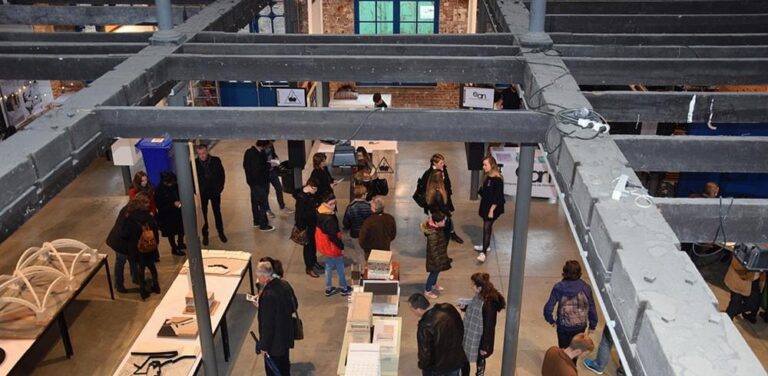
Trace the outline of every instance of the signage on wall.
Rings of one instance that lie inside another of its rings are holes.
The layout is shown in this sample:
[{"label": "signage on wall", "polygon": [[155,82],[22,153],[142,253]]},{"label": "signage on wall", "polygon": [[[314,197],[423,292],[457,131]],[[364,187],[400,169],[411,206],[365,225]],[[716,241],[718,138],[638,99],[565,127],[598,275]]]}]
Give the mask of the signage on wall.
[{"label": "signage on wall", "polygon": [[434,5],[420,5],[419,8],[419,19],[422,20],[434,20]]},{"label": "signage on wall", "polygon": [[463,87],[463,94],[462,107],[471,108],[477,108],[494,109],[494,88]]},{"label": "signage on wall", "polygon": [[297,88],[277,88],[277,107],[306,107],[306,94],[305,89]]},{"label": "signage on wall", "polygon": [[[504,194],[509,195],[515,195],[517,189],[519,158],[519,148],[515,147],[495,147],[490,149],[491,154],[497,161],[502,166],[501,170],[504,177]],[[531,177],[532,183],[532,189],[531,193],[532,197],[547,198],[553,198],[557,196],[553,178],[548,171],[544,154],[540,149],[536,149],[533,172]]]}]

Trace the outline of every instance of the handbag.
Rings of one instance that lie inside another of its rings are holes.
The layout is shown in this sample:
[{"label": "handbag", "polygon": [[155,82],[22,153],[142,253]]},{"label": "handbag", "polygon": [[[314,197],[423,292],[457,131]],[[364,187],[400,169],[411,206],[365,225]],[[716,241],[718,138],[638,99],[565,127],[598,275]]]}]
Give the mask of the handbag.
[{"label": "handbag", "polygon": [[295,225],[294,225],[290,235],[290,239],[294,242],[299,245],[306,246],[309,242],[309,237],[308,239],[307,229],[301,229]]},{"label": "handbag", "polygon": [[371,186],[371,191],[376,195],[385,196],[389,193],[388,180],[380,178],[377,178],[372,180],[370,184]]},{"label": "handbag", "polygon": [[303,340],[304,338],[303,322],[300,318],[297,310],[295,310],[291,318],[294,331],[294,340]]}]

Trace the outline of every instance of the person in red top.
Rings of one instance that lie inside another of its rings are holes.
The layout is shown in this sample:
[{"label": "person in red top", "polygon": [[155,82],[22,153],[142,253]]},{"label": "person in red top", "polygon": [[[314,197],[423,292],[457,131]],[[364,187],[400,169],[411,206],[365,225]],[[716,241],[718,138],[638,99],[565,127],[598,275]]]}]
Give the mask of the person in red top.
[{"label": "person in red top", "polygon": [[132,186],[129,188],[128,193],[130,199],[133,200],[139,192],[145,193],[149,198],[149,211],[152,216],[156,215],[157,209],[155,199],[155,189],[149,181],[147,174],[143,171],[138,171],[134,176]]},{"label": "person in red top", "polygon": [[581,355],[588,353],[594,350],[594,344],[591,338],[583,332],[574,337],[567,348],[562,349],[557,346],[553,346],[548,349],[545,355],[541,372],[542,376],[577,376],[577,371],[576,364],[572,361]]},{"label": "person in red top", "polygon": [[[336,198],[332,192],[327,192],[322,198],[321,203],[317,209],[317,225],[315,231],[315,242],[317,251],[326,256],[325,269],[325,295],[330,296],[340,292],[344,297],[350,295],[352,291],[351,287],[347,285],[344,272],[344,261],[343,252],[344,246],[338,220],[336,216]],[[335,288],[332,283],[332,274],[334,268],[337,273],[340,285],[339,289]]]}]

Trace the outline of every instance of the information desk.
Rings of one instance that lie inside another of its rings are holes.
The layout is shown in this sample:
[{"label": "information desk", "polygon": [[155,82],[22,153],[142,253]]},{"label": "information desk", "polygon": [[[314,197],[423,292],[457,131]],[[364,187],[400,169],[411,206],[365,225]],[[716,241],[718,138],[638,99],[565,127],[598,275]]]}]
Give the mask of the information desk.
[{"label": "information desk", "polygon": [[[381,343],[381,376],[398,376],[399,359],[401,340],[402,322],[402,317],[382,317],[374,316],[372,319],[373,330],[372,343]],[[346,371],[346,365],[347,355],[349,348],[349,337],[345,331],[337,369],[337,376],[344,376]],[[377,338],[377,333],[381,332],[386,327],[391,328],[391,339],[383,338]]]},{"label": "information desk", "polygon": [[[396,169],[398,149],[398,141],[378,141],[354,140],[350,144],[356,148],[362,146],[371,154],[371,160],[377,171],[378,178],[386,179],[388,183],[390,190],[394,190],[396,182]],[[335,145],[319,142],[315,142],[315,146],[313,146],[312,155],[316,152],[327,154],[329,165],[333,158],[333,154],[335,149]],[[311,158],[308,158],[309,169],[311,169]]]},{"label": "information desk", "polygon": [[[199,342],[199,335],[194,338],[184,338],[158,337],[158,332],[166,320],[173,317],[182,317],[195,318],[195,313],[185,313],[185,299],[191,288],[187,273],[182,272],[177,276],[156,308],[149,320],[136,339],[113,375],[133,375],[136,369],[133,363],[142,363],[141,359],[137,360],[131,353],[151,348],[153,352],[186,349],[192,349],[193,359],[172,365],[177,368],[170,372],[164,368],[161,374],[186,375],[194,375],[202,361]],[[229,361],[230,353],[226,314],[247,272],[249,274],[250,292],[254,294],[254,286],[250,254],[243,252],[236,253],[247,255],[247,263],[239,272],[228,275],[216,274],[205,274],[207,291],[214,294],[215,303],[211,317],[211,323],[214,333],[221,330],[225,361]],[[212,265],[219,264],[220,260],[208,257],[214,252],[221,256],[221,251],[203,251],[203,257],[206,270]]]},{"label": "information desk", "polygon": [[69,359],[73,354],[73,348],[70,339],[67,325],[64,314],[65,309],[81,292],[98,272],[103,266],[105,270],[111,298],[114,301],[114,294],[107,255],[103,254],[99,254],[99,261],[93,265],[79,286],[51,317],[51,320],[45,325],[45,329],[40,331],[37,337],[33,339],[0,339],[0,346],[5,352],[5,359],[0,365],[0,375],[6,375],[11,373],[16,365],[40,337],[54,322],[58,323],[59,328],[65,350],[66,356]]}]

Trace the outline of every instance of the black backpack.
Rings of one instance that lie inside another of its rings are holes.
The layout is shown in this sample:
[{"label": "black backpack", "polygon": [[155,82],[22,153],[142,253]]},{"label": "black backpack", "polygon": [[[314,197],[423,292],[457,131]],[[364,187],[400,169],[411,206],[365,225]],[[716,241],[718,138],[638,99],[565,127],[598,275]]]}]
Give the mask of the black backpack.
[{"label": "black backpack", "polygon": [[425,194],[426,188],[422,179],[423,178],[418,178],[416,189],[412,197],[415,202],[416,202],[419,207],[425,208],[427,204],[426,202],[426,198]]}]

